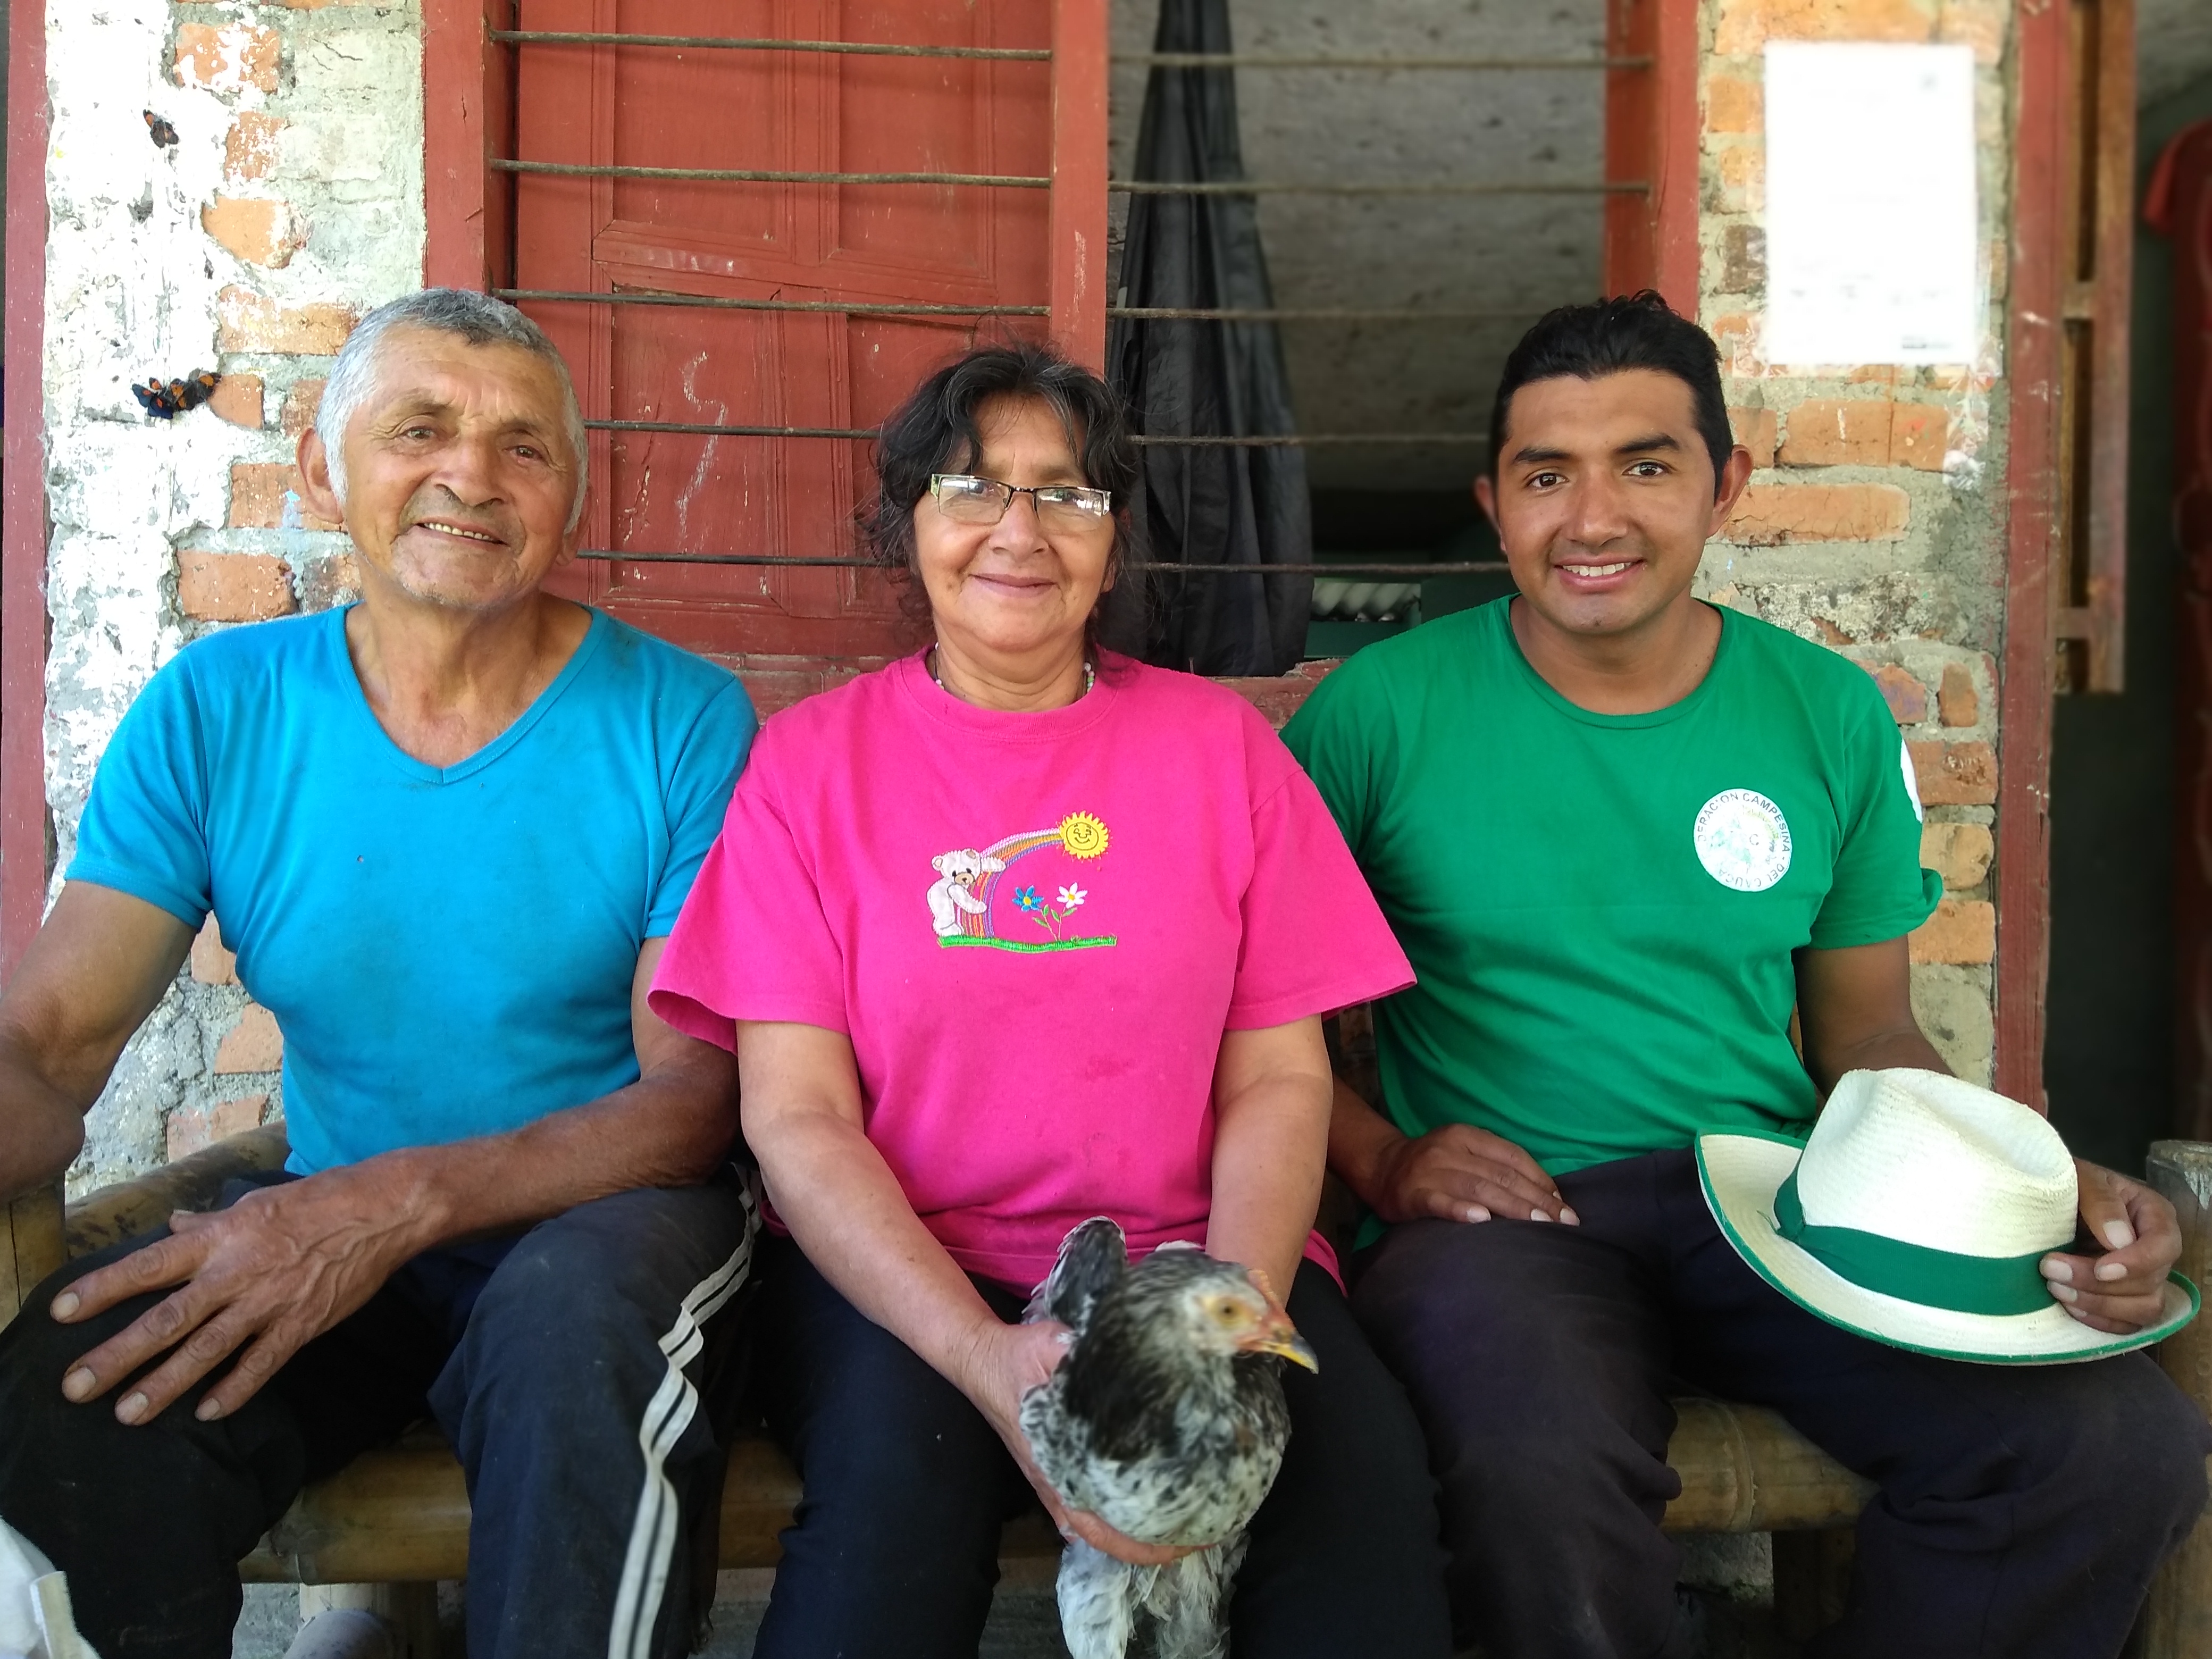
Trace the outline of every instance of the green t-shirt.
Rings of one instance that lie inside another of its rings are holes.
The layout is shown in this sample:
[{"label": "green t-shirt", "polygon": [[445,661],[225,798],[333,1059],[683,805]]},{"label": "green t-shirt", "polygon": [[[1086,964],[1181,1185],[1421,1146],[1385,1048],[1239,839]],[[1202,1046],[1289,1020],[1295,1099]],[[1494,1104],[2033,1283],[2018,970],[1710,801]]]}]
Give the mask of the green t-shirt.
[{"label": "green t-shirt", "polygon": [[1418,975],[1418,985],[1375,1006],[1384,1109],[1407,1134],[1467,1121],[1519,1143],[1553,1174],[1686,1144],[1705,1128],[1793,1129],[1810,1121],[1818,1103],[1789,1036],[1796,949],[1849,947],[1899,937],[1924,921],[1942,895],[1941,878],[1918,866],[1920,809],[1900,734],[1870,678],[1850,661],[1774,627],[1728,611],[1711,671],[1687,698],[1653,714],[1607,716],[1571,704],[1522,655],[1504,600],[1435,621],[1362,652],[1322,681],[1283,735],[1327,800]]}]

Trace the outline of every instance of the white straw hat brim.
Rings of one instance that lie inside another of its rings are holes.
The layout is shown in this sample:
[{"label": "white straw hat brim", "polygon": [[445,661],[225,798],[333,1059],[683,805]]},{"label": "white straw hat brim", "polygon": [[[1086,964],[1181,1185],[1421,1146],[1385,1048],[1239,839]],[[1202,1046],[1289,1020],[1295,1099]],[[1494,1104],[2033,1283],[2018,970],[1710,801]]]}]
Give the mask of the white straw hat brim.
[{"label": "white straw hat brim", "polygon": [[1939,1357],[1981,1363],[2032,1364],[2080,1362],[2125,1352],[2157,1342],[2185,1325],[2199,1309],[2197,1290],[2178,1273],[2162,1287],[2165,1306],[2155,1325],[2124,1336],[2098,1331],[2072,1318],[2056,1301],[2034,1313],[2005,1316],[1963,1313],[1911,1302],[1864,1288],[1845,1279],[1778,1232],[1773,1218],[1774,1197],[1799,1160],[1801,1143],[1784,1137],[1739,1133],[1710,1133],[1697,1137],[1696,1150],[1705,1199],[1725,1237],[1747,1262],[1777,1291],[1826,1322],[1877,1342]]}]

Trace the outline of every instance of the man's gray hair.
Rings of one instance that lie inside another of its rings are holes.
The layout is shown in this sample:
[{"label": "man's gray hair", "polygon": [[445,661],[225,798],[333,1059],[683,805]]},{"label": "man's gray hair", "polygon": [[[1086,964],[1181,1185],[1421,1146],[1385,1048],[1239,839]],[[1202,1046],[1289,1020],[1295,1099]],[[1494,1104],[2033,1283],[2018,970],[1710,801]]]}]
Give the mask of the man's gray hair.
[{"label": "man's gray hair", "polygon": [[343,347],[324,390],[314,426],[325,448],[332,487],[343,505],[347,493],[343,442],[349,423],[375,388],[380,353],[386,335],[394,328],[412,327],[458,336],[473,347],[501,343],[520,347],[551,366],[564,397],[563,423],[574,468],[575,489],[567,527],[572,532],[581,518],[587,480],[588,452],[582,414],[565,360],[540,328],[513,306],[478,292],[450,288],[433,288],[401,297],[373,310],[355,328]]}]

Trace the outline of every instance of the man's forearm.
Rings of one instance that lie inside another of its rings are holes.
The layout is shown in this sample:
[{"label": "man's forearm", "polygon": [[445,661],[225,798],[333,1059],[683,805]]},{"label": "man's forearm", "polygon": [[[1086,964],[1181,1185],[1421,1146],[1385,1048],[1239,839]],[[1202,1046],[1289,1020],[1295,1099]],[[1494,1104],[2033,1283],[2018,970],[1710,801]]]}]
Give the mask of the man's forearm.
[{"label": "man's forearm", "polygon": [[82,1109],[6,1048],[0,1046],[0,1204],[58,1179],[81,1152],[85,1134]]},{"label": "man's forearm", "polygon": [[1334,1078],[1328,1139],[1328,1164],[1364,1203],[1375,1206],[1383,1183],[1383,1166],[1389,1158],[1407,1138],[1371,1106],[1340,1074]]},{"label": "man's forearm", "polygon": [[406,1234],[410,1254],[462,1239],[512,1231],[556,1215],[577,1205],[636,1188],[686,1186],[702,1181],[727,1157],[737,1135],[735,1061],[722,1051],[701,1046],[701,1054],[588,1103],[554,1113],[514,1131],[440,1146],[397,1150],[353,1167],[389,1185],[394,1224]]},{"label": "man's forearm", "polygon": [[1916,1024],[1905,1029],[1893,1029],[1871,1035],[1848,1046],[1819,1054],[1813,1070],[1823,1093],[1832,1091],[1843,1076],[1852,1071],[1907,1068],[1948,1073],[1951,1068]]}]

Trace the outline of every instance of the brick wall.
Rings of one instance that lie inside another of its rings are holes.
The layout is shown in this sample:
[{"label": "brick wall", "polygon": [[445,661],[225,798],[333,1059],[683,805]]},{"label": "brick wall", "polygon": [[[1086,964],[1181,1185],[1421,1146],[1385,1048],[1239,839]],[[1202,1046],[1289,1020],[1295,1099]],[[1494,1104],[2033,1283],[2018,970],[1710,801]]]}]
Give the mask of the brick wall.
[{"label": "brick wall", "polygon": [[[2002,641],[2004,383],[1999,373],[2005,278],[2006,167],[2004,60],[2008,0],[1706,0],[1702,75],[1702,319],[1721,342],[1734,423],[1758,465],[1740,510],[1708,552],[1700,586],[1710,597],[1835,647],[1873,672],[1910,747],[1927,814],[1922,857],[1946,882],[1942,908],[1911,939],[1914,1006],[1935,1043],[1960,1073],[1986,1084],[1992,1070],[1993,850],[1996,698],[1993,665]],[[1765,290],[1762,52],[1770,39],[1969,44],[1975,51],[1981,167],[1979,199],[1988,287],[1985,343],[1977,362],[1923,368],[1767,362],[1759,337]]]},{"label": "brick wall", "polygon": [[[48,79],[52,100],[45,380],[50,538],[46,769],[59,868],[66,865],[94,765],[132,696],[183,644],[207,629],[334,604],[353,580],[344,538],[302,515],[289,487],[293,445],[313,413],[332,356],[363,310],[419,284],[422,260],[421,23],[414,0],[227,0],[222,4],[150,0],[47,0]],[[124,1060],[91,1118],[73,1189],[120,1177],[280,1110],[281,1035],[265,1010],[251,1006],[211,932]],[[130,383],[205,368],[224,375],[210,404],[165,424],[140,411]]]}]

